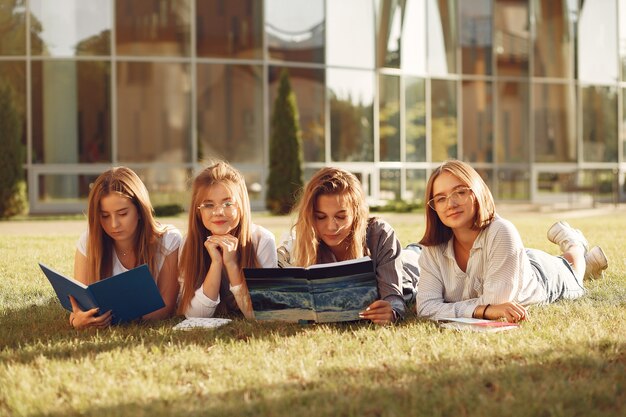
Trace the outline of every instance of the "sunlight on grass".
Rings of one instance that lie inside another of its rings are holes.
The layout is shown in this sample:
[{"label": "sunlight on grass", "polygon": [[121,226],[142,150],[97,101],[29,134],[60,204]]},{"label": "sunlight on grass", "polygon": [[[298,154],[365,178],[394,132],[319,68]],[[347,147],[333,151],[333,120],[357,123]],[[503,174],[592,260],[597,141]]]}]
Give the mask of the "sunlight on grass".
[{"label": "sunlight on grass", "polygon": [[[172,331],[179,318],[151,324],[135,324],[98,331],[76,332],[69,327],[66,316],[36,263],[40,261],[71,276],[76,237],[72,235],[2,236],[0,250],[0,416],[67,416],[90,415],[184,416],[193,415],[281,416],[312,415],[316,416],[493,415],[503,416],[572,415],[622,415],[626,407],[626,326],[623,319],[626,308],[626,265],[624,261],[626,213],[567,220],[574,226],[583,230],[591,243],[602,245],[611,262],[605,279],[587,283],[589,292],[583,299],[530,308],[530,319],[517,331],[494,334],[463,333],[439,329],[434,323],[417,319],[414,314],[397,326],[379,327],[363,323],[312,325],[249,322],[238,319],[217,330]],[[557,253],[557,247],[546,240],[545,232],[556,219],[547,214],[527,213],[508,216],[518,227],[527,246]],[[418,240],[423,232],[423,214],[387,215],[404,245]],[[280,236],[289,227],[289,219],[262,217],[258,221]]]}]

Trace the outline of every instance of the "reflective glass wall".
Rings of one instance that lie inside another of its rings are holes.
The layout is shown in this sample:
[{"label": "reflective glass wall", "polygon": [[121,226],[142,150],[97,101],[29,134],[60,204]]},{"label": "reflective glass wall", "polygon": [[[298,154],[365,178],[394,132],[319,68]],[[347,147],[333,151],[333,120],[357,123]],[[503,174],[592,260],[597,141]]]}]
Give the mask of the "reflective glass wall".
[{"label": "reflective glass wall", "polygon": [[125,164],[138,171],[149,188],[155,204],[187,204],[189,177],[211,158],[225,158],[245,173],[254,208],[263,209],[266,184],[271,120],[280,74],[286,69],[298,102],[306,177],[325,165],[341,165],[358,175],[372,203],[388,200],[420,200],[431,169],[450,157],[473,163],[501,201],[570,202],[573,191],[601,201],[626,197],[626,0],[171,0],[0,0],[0,92],[9,96],[20,125],[32,212],[81,211],[92,179],[111,165]]}]

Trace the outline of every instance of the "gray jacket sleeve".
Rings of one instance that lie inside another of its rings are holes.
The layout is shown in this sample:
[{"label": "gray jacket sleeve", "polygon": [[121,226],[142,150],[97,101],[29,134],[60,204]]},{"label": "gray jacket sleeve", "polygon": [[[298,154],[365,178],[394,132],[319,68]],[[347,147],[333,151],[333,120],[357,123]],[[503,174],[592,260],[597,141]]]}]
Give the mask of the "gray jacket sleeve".
[{"label": "gray jacket sleeve", "polygon": [[366,242],[375,266],[379,292],[381,299],[389,302],[394,310],[397,320],[404,318],[406,314],[406,305],[403,298],[402,285],[403,270],[402,253],[402,247],[393,229],[388,223],[381,219],[374,218],[370,220],[368,227]]}]

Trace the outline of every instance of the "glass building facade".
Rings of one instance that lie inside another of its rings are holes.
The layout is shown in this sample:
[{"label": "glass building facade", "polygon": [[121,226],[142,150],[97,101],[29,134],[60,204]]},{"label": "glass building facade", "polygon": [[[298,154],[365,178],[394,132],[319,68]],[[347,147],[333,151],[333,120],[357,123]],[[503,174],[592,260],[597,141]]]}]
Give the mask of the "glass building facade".
[{"label": "glass building facade", "polygon": [[489,183],[497,200],[542,203],[589,197],[611,201],[625,198],[626,160],[626,0],[112,0],[0,0],[0,85],[8,86],[14,108],[20,118],[31,213],[83,211],[90,184],[99,173],[113,165],[126,165],[137,171],[145,182],[155,204],[187,203],[190,176],[209,158],[224,158],[246,175],[254,209],[264,208],[271,115],[281,70],[287,68],[298,101],[306,177],[322,166],[341,165],[359,176],[371,201],[422,199],[429,171],[448,158],[459,158],[472,164]]}]

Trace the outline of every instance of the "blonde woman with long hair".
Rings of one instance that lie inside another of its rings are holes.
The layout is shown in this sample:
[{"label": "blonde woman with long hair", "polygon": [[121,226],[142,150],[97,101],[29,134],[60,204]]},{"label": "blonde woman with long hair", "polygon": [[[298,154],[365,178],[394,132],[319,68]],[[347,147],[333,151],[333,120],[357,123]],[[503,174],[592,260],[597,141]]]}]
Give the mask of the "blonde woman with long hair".
[{"label": "blonde woman with long hair", "polygon": [[432,319],[460,317],[494,319],[505,319],[510,322],[520,322],[528,317],[527,307],[534,304],[550,303],[560,299],[576,299],[584,294],[583,277],[601,276],[609,261],[600,247],[589,248],[583,233],[564,222],[553,223],[547,234],[548,240],[560,246],[562,256],[555,256],[539,250],[525,248],[518,232],[513,224],[497,215],[492,194],[478,173],[469,164],[456,160],[448,160],[432,172],[426,188],[426,229],[420,243],[424,248],[419,261],[421,275],[416,304],[418,315]]},{"label": "blonde woman with long hair", "polygon": [[179,305],[179,313],[189,317],[213,317],[219,305],[219,314],[236,313],[240,312],[247,318],[254,318],[250,297],[242,270],[246,268],[277,267],[276,246],[273,234],[264,228],[252,223],[250,205],[245,180],[242,174],[226,162],[219,161],[206,168],[195,177],[192,188],[192,198],[188,224],[188,233],[184,242],[180,260],[180,270],[183,290]]},{"label": "blonde woman with long hair", "polygon": [[417,257],[414,258],[414,266],[403,262],[403,250],[393,228],[384,220],[377,218],[370,218],[362,186],[354,174],[339,168],[327,167],[318,171],[307,184],[294,211],[297,217],[290,237],[284,241],[278,250],[279,266],[284,267],[294,266],[305,267],[315,264],[335,262],[370,256],[374,262],[380,299],[371,304],[360,316],[377,324],[387,324],[404,317],[406,313],[406,304],[414,295],[418,279]]},{"label": "blonde woman with long hair", "polygon": [[[182,240],[180,232],[172,226],[159,224],[155,219],[148,192],[144,184],[134,171],[126,167],[114,167],[101,174],[93,184],[88,197],[88,229],[79,238],[75,255],[74,277],[85,284],[89,284],[131,269],[145,263],[155,279],[166,306],[143,317],[143,319],[162,319],[170,316],[175,312],[178,289],[178,249]],[[73,311],[70,315],[70,324],[76,329],[93,328],[103,328],[110,325],[112,317],[111,312],[100,312],[96,309],[83,311],[75,300],[71,296]]]}]

